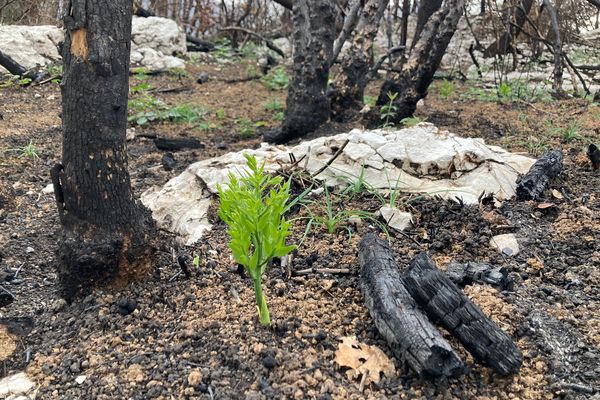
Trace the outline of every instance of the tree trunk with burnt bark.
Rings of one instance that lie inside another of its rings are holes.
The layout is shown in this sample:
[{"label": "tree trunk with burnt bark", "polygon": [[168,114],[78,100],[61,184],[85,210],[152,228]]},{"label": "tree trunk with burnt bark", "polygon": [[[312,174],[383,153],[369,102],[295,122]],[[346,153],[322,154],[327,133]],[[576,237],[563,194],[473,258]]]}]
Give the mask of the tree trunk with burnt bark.
[{"label": "tree trunk with burnt bark", "polygon": [[62,229],[59,245],[59,274],[66,296],[70,297],[78,293],[81,288],[118,279],[123,282],[143,274],[150,268],[149,258],[152,252],[148,241],[156,234],[154,223],[148,210],[135,200],[129,177],[125,134],[127,119],[128,81],[131,34],[132,4],[130,0],[116,0],[108,2],[98,2],[90,0],[72,0],[68,14],[65,18],[65,37],[62,53],[64,68],[61,90],[62,94],[63,144],[62,163],[53,168],[52,175]]},{"label": "tree trunk with burnt bark", "polygon": [[533,5],[534,1],[532,0],[524,0],[515,6],[514,25],[511,24],[513,18],[511,15],[507,16],[506,29],[498,39],[487,47],[482,56],[485,58],[508,54],[511,49],[513,40],[518,36],[521,31],[523,26],[526,21],[526,17],[529,13]]},{"label": "tree trunk with burnt bark", "polygon": [[341,71],[335,78],[332,85],[335,93],[332,99],[332,117],[337,120],[345,120],[348,112],[356,111],[362,105],[365,88],[368,82],[368,73],[373,65],[373,44],[379,29],[379,25],[389,1],[385,0],[367,0],[353,35],[351,44],[341,61]]},{"label": "tree trunk with burnt bark", "polygon": [[389,117],[389,122],[396,124],[403,119],[413,115],[418,101],[426,96],[427,90],[433,79],[435,72],[438,68],[449,43],[453,36],[463,11],[464,0],[448,0],[442,8],[431,16],[425,25],[419,38],[402,67],[401,72],[390,75],[382,85],[377,102],[378,106],[387,105],[390,101],[388,94],[397,94],[393,102],[395,107],[394,115]]},{"label": "tree trunk with burnt bark", "polygon": [[418,4],[417,21],[413,38],[411,48],[414,48],[426,24],[433,14],[439,10],[442,5],[442,0],[421,0]]},{"label": "tree trunk with burnt bark", "polygon": [[330,117],[330,102],[326,94],[330,67],[333,51],[333,44],[336,36],[335,19],[336,12],[333,0],[293,0],[293,20],[294,24],[293,41],[294,52],[293,57],[293,78],[288,90],[287,107],[282,125],[274,130],[265,133],[264,138],[267,142],[282,143],[314,131]]}]

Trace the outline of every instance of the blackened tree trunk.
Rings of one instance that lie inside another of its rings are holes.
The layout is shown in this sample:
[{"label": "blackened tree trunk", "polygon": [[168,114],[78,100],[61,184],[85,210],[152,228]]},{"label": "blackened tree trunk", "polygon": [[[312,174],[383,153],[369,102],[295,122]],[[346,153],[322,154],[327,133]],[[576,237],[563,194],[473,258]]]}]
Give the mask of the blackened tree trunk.
[{"label": "blackened tree trunk", "polygon": [[336,36],[335,19],[335,6],[333,0],[293,0],[293,45],[294,49],[293,62],[293,78],[288,90],[287,107],[282,125],[276,129],[265,133],[264,137],[267,142],[282,143],[311,132],[328,120],[330,113],[330,102],[326,95],[329,72],[333,51],[333,44]]},{"label": "blackened tree trunk", "polygon": [[412,116],[416,108],[417,102],[427,94],[427,90],[433,79],[434,73],[438,68],[449,43],[456,29],[463,11],[464,0],[447,0],[443,8],[432,15],[423,30],[419,39],[410,53],[407,60],[403,65],[401,71],[388,77],[383,84],[376,105],[384,105],[390,102],[389,94],[397,94],[393,102],[396,108],[393,115],[388,120],[392,123],[399,123],[402,119]]},{"label": "blackened tree trunk", "polygon": [[410,0],[403,0],[402,11],[401,29],[400,34],[399,46],[406,46],[407,42],[408,34],[408,20],[410,12],[410,4],[411,6]]},{"label": "blackened tree trunk", "polygon": [[520,33],[534,2],[533,0],[524,0],[518,3],[515,8],[514,25],[510,23],[513,22],[511,14],[507,16],[508,21],[506,24],[506,29],[498,39],[486,48],[483,54],[484,58],[488,58],[509,53],[512,48],[512,42]]},{"label": "blackened tree trunk", "polygon": [[332,101],[332,117],[337,120],[344,120],[349,113],[362,106],[364,91],[367,84],[368,73],[373,65],[373,45],[378,31],[381,19],[390,0],[367,0],[353,35],[351,45],[341,60],[341,71],[335,78],[332,85],[335,91]]},{"label": "blackened tree trunk", "polygon": [[419,2],[419,6],[417,14],[417,21],[415,30],[411,46],[413,49],[420,37],[425,25],[433,14],[440,9],[442,4],[442,0],[422,0]]},{"label": "blackened tree trunk", "polygon": [[71,0],[69,13],[65,18],[65,38],[62,50],[64,69],[61,87],[63,102],[63,144],[62,165],[54,168],[53,179],[62,227],[62,234],[59,246],[59,274],[67,296],[74,296],[83,286],[118,279],[125,281],[147,272],[151,250],[149,240],[155,229],[150,214],[134,197],[129,178],[125,135],[127,119],[128,79],[131,36],[132,0],[115,0],[107,2],[88,0]]}]

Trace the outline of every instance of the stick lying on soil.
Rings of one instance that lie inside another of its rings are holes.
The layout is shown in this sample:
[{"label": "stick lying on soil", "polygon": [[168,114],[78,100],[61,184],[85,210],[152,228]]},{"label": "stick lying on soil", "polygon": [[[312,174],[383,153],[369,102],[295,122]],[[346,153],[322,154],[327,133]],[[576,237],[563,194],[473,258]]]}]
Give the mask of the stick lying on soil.
[{"label": "stick lying on soil", "polygon": [[509,336],[498,327],[473,303],[462,292],[443,272],[439,271],[434,263],[426,253],[421,253],[410,262],[409,270],[404,279],[404,284],[412,296],[431,318],[443,324],[465,347],[477,360],[491,367],[500,374],[505,375],[518,372],[522,362],[522,356],[521,352]]},{"label": "stick lying on soil", "polygon": [[395,355],[400,359],[405,360],[414,371],[424,377],[447,377],[456,376],[462,373],[464,368],[463,364],[459,357],[418,307],[416,303],[404,286],[396,263],[387,242],[373,234],[368,234],[362,240],[359,247],[360,273],[361,288],[365,298],[366,305],[381,335],[385,338]]},{"label": "stick lying on soil", "polygon": [[538,201],[542,199],[544,191],[548,188],[550,181],[557,177],[562,170],[563,166],[563,153],[559,150],[555,150],[546,153],[534,163],[528,172],[517,181],[517,185],[516,192],[518,200],[534,200]]}]

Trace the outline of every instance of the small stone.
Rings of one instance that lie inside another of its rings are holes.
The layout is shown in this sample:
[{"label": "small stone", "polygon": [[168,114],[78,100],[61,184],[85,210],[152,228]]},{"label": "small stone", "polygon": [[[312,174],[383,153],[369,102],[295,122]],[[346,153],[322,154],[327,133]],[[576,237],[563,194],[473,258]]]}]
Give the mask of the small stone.
[{"label": "small stone", "polygon": [[26,249],[26,253],[34,253],[35,251],[35,249],[33,247],[29,246]]},{"label": "small stone", "polygon": [[72,363],[69,368],[72,373],[76,373],[80,372],[80,365],[78,361]]},{"label": "small stone", "polygon": [[135,139],[136,135],[135,130],[135,128],[128,128],[126,131],[126,139],[127,141],[131,141]]},{"label": "small stone", "polygon": [[200,384],[202,380],[202,374],[200,370],[198,369],[193,369],[189,374],[187,379],[188,383],[188,385],[192,386],[196,386]]},{"label": "small stone", "polygon": [[197,76],[197,83],[199,84],[203,84],[209,81],[210,79],[210,75],[204,71]]},{"label": "small stone", "polygon": [[503,234],[492,237],[490,241],[490,246],[506,256],[513,256],[519,253],[520,250],[518,242],[514,234]]},{"label": "small stone", "polygon": [[43,190],[42,188],[42,193],[45,194],[50,194],[54,193],[54,189],[53,184],[48,184]]},{"label": "small stone", "polygon": [[277,362],[275,358],[271,355],[267,355],[263,357],[262,362],[263,366],[268,369],[273,369],[277,364]]},{"label": "small stone", "polygon": [[75,378],[75,382],[80,385],[85,381],[87,377],[85,376],[87,375],[80,375]]},{"label": "small stone", "polygon": [[117,312],[122,315],[125,316],[131,314],[137,307],[137,301],[133,299],[121,298],[117,303]]},{"label": "small stone", "polygon": [[177,164],[173,154],[169,152],[166,153],[162,155],[162,164],[165,171],[172,171]]},{"label": "small stone", "polygon": [[52,303],[51,310],[55,313],[57,313],[64,309],[67,305],[67,304],[66,300],[61,298],[57,300]]},{"label": "small stone", "polygon": [[128,382],[142,382],[145,378],[144,370],[140,364],[133,364],[126,370],[125,374],[125,378],[126,378]]},{"label": "small stone", "polygon": [[407,212],[403,212],[396,208],[392,207],[384,206],[379,210],[381,215],[386,222],[388,226],[398,231],[403,231],[411,226],[413,222],[413,217],[411,213]]},{"label": "small stone", "polygon": [[34,96],[35,99],[38,99],[42,97],[41,94],[37,93],[35,93]]}]

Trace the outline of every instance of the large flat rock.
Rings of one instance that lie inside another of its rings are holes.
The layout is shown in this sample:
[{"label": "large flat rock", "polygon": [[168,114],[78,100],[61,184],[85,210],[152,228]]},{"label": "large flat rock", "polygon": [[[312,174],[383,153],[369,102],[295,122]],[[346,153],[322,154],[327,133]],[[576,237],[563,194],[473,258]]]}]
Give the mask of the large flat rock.
[{"label": "large flat rock", "polygon": [[354,130],[348,133],[306,141],[294,147],[276,146],[263,143],[259,149],[242,151],[200,161],[191,165],[180,175],[170,180],[164,187],[150,189],[142,195],[142,202],[152,210],[154,217],[162,228],[177,234],[189,245],[197,241],[210,226],[206,214],[218,184],[226,183],[229,171],[238,174],[245,169],[244,153],[252,154],[261,162],[265,161],[267,170],[275,172],[291,163],[291,153],[297,161],[305,157],[297,166],[312,174],[322,168],[345,142],[349,141],[343,152],[317,178],[332,187],[342,187],[361,176],[374,188],[383,192],[392,190],[433,195],[448,199],[459,199],[467,204],[475,204],[482,193],[493,194],[496,200],[501,201],[514,197],[517,177],[529,170],[535,159],[508,152],[498,147],[486,145],[482,139],[462,138],[448,132],[440,132],[433,124],[423,123],[412,128],[396,130]]}]

